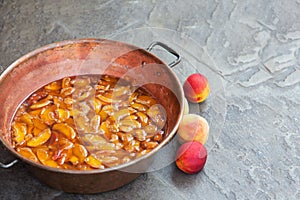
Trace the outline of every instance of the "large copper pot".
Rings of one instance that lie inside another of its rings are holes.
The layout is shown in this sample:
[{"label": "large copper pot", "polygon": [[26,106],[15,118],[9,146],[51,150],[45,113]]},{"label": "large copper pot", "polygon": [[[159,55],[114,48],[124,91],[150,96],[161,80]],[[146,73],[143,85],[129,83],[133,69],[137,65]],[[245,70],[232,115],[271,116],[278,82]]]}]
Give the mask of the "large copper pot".
[{"label": "large copper pot", "polygon": [[[18,158],[28,164],[28,168],[38,179],[52,187],[68,192],[81,193],[94,193],[106,191],[118,188],[130,182],[147,170],[147,167],[151,164],[154,154],[171,140],[175,134],[183,113],[183,90],[176,76],[170,67],[178,63],[180,58],[176,52],[165,45],[161,43],[155,43],[147,50],[151,50],[154,45],[159,45],[177,57],[176,61],[168,65],[148,51],[125,43],[115,41],[99,39],[78,39],[80,40],[65,41],[51,44],[38,49],[22,57],[9,66],[0,76],[0,139],[6,148]],[[57,169],[45,166],[31,161],[23,157],[16,153],[11,144],[10,125],[15,112],[19,105],[35,90],[48,83],[66,76],[82,75],[83,74],[106,74],[121,77],[125,75],[133,76],[137,83],[143,86],[155,96],[160,104],[165,108],[167,116],[166,129],[166,136],[161,144],[152,151],[146,155],[130,162],[116,167],[100,170],[81,171]],[[1,162],[0,166],[5,167]]]}]

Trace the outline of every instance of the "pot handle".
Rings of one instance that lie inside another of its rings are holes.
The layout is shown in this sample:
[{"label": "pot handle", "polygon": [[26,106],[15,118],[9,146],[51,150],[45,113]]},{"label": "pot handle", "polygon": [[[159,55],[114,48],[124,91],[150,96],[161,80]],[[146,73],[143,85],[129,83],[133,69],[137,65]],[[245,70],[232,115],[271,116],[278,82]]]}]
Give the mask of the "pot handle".
[{"label": "pot handle", "polygon": [[11,167],[19,161],[17,160],[15,160],[7,164],[4,164],[0,162],[0,168],[2,168],[6,169]]},{"label": "pot handle", "polygon": [[148,50],[150,52],[153,48],[155,46],[159,46],[161,47],[176,57],[176,60],[175,60],[168,64],[171,68],[178,64],[181,60],[181,56],[174,50],[165,44],[161,42],[157,41],[156,41],[152,43],[151,43],[147,49],[145,50]]}]

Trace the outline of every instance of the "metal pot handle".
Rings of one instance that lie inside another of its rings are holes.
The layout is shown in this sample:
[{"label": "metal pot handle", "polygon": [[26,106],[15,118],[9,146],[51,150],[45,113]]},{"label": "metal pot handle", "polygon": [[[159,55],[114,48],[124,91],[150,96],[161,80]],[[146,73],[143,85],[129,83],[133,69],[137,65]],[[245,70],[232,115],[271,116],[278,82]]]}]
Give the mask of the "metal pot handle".
[{"label": "metal pot handle", "polygon": [[7,164],[4,164],[0,162],[0,168],[2,168],[6,169],[11,167],[19,161],[17,160],[15,160]]},{"label": "metal pot handle", "polygon": [[176,60],[171,62],[171,63],[168,64],[171,68],[178,64],[181,60],[181,56],[174,50],[165,44],[161,42],[157,41],[156,41],[152,43],[151,43],[147,49],[145,50],[148,50],[150,52],[153,48],[155,46],[159,46],[161,47],[176,57]]}]

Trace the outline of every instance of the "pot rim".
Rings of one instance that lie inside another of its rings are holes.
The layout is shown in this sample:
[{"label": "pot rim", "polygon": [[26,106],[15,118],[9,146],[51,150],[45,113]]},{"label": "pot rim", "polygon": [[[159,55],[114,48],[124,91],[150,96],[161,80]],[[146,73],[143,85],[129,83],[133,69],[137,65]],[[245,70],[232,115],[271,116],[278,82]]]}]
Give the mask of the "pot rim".
[{"label": "pot rim", "polygon": [[[183,105],[184,95],[183,88],[181,87],[179,88],[180,94],[178,95],[179,99],[180,108],[179,117],[176,124],[170,132],[168,136],[155,148],[148,153],[127,163],[121,164],[116,166],[103,169],[83,170],[78,170],[62,169],[50,167],[30,160],[18,154],[12,146],[3,140],[2,136],[0,136],[0,140],[5,147],[10,150],[11,153],[19,158],[23,161],[29,164],[49,171],[70,174],[94,174],[114,171],[117,170],[122,171],[122,169],[125,169],[150,157],[153,156],[165,145],[175,136],[181,120],[183,116]],[[34,56],[45,51],[59,47],[72,44],[79,43],[92,43],[90,42],[99,43],[107,41],[124,45],[130,46],[134,48],[142,51],[152,56],[162,62],[166,69],[173,77],[176,82],[181,85],[179,80],[177,76],[168,64],[167,64],[155,55],[149,51],[145,49],[138,47],[134,45],[119,41],[101,38],[78,38],[80,39],[65,40],[52,43],[45,45],[34,50],[22,56],[16,60],[5,69],[0,75],[0,82],[16,67],[21,63]],[[135,172],[138,173],[144,173],[142,172]],[[134,171],[129,173],[135,173]]]}]

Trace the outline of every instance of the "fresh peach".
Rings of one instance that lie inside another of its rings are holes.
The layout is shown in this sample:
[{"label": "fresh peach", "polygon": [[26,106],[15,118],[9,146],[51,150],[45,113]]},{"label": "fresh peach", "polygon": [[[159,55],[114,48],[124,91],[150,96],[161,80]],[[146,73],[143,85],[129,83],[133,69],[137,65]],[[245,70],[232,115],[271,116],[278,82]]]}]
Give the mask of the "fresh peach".
[{"label": "fresh peach", "polygon": [[188,102],[186,98],[184,98],[184,113],[183,114],[185,115],[189,113],[189,106]]},{"label": "fresh peach", "polygon": [[204,101],[208,96],[210,92],[210,89],[209,84],[207,78],[203,75],[199,73],[196,73],[189,76],[184,83],[183,87],[185,95],[188,100],[193,103],[199,103]]},{"label": "fresh peach", "polygon": [[195,114],[186,114],[188,115],[184,115],[179,125],[178,132],[177,130],[178,138],[179,142],[182,143],[192,141],[197,141],[203,144],[205,144],[208,138],[209,132],[209,126],[207,120],[199,115]]},{"label": "fresh peach", "polygon": [[179,169],[188,174],[194,174],[200,172],[203,168],[206,162],[207,156],[207,151],[205,147],[200,143],[196,141],[191,141],[193,142],[188,142],[181,145],[177,152],[176,157],[176,164]]}]

